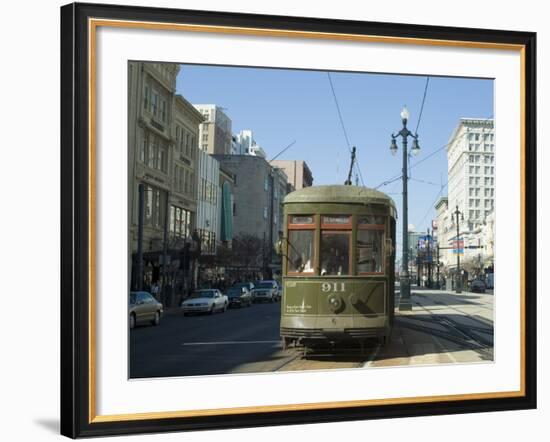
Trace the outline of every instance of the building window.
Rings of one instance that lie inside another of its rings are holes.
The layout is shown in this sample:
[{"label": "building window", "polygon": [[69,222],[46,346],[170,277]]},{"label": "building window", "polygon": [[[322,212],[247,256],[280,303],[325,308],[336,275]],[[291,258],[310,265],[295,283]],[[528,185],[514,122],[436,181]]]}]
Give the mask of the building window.
[{"label": "building window", "polygon": [[166,173],[168,164],[167,154],[168,154],[166,145],[164,141],[155,135],[146,131],[143,131],[143,138],[139,158],[142,163],[151,168],[159,170]]},{"label": "building window", "polygon": [[269,182],[267,176],[264,180],[264,190],[267,191],[268,191],[269,186]]},{"label": "building window", "polygon": [[264,219],[267,219],[267,215],[268,213],[267,208],[268,207],[264,206],[263,215]]},{"label": "building window", "polygon": [[144,102],[143,100],[145,110],[148,110],[149,106],[149,97],[150,91],[148,85],[145,85],[144,92]]},{"label": "building window", "polygon": [[159,228],[164,226],[164,218],[166,203],[166,192],[155,187],[145,184],[144,189],[145,196],[144,200],[144,224],[147,225]]},{"label": "building window", "polygon": [[182,208],[171,205],[170,208],[170,233],[173,237],[177,237],[186,238],[190,236],[191,232],[191,222],[192,216],[191,212]]},{"label": "building window", "polygon": [[157,116],[158,108],[159,97],[158,92],[157,92],[153,90],[152,92],[151,105],[151,113],[155,116]]},{"label": "building window", "polygon": [[167,120],[167,103],[165,99],[161,99],[160,114],[161,120],[162,122],[166,122]]}]

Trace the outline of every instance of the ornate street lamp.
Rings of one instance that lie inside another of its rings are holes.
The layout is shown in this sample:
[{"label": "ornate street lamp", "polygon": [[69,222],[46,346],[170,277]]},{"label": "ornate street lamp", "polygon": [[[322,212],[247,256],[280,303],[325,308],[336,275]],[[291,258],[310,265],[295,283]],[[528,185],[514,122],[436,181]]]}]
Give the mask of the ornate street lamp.
[{"label": "ornate street lamp", "polygon": [[402,136],[403,161],[402,170],[403,192],[403,227],[402,232],[403,236],[402,247],[402,267],[400,279],[400,293],[399,310],[412,310],[412,306],[410,294],[410,278],[408,262],[408,169],[407,171],[408,159],[407,138],[410,136],[413,140],[411,152],[414,155],[418,155],[420,151],[420,147],[418,143],[418,135],[409,131],[407,127],[407,122],[410,116],[409,112],[406,106],[402,109],[400,116],[401,116],[403,127],[396,135],[392,134],[390,150],[394,156],[397,152],[397,148],[396,137]]}]

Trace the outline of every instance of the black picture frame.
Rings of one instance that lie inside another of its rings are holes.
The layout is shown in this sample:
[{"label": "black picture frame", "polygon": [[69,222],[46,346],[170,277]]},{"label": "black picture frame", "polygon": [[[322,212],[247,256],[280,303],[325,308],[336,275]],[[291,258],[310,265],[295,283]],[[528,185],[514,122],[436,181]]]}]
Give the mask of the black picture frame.
[{"label": "black picture frame", "polygon": [[[71,438],[108,435],[232,428],[357,420],[536,408],[536,243],[536,33],[523,32],[339,20],[156,8],[74,3],[61,7],[61,433]],[[93,405],[90,394],[90,257],[93,250],[88,238],[90,220],[89,139],[89,18],[158,23],[175,23],[355,35],[361,35],[465,43],[519,45],[523,50],[524,112],[524,187],[524,228],[523,247],[524,332],[523,341],[524,376],[523,395],[516,396],[430,402],[416,402],[382,405],[292,410],[191,417],[158,417],[104,421],[95,421],[91,412]]]}]

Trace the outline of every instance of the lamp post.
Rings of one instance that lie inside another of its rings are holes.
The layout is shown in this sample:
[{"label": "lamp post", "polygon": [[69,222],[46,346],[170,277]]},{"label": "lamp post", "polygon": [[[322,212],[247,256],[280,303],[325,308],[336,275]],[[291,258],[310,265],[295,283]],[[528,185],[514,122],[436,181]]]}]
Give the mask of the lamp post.
[{"label": "lamp post", "polygon": [[410,294],[410,276],[408,268],[408,169],[407,171],[408,158],[407,139],[409,136],[414,139],[411,151],[412,155],[416,155],[421,151],[418,142],[418,135],[409,131],[407,127],[407,122],[410,115],[406,105],[401,112],[401,117],[403,126],[397,135],[391,134],[391,143],[390,150],[394,156],[398,149],[396,139],[398,136],[402,136],[403,152],[402,158],[403,160],[402,172],[403,190],[403,216],[402,267],[402,271],[400,279],[400,293],[399,310],[412,310],[412,306]]},{"label": "lamp post", "polygon": [[[464,221],[464,217],[462,212],[460,212],[457,204],[456,209],[453,213],[454,216],[456,216],[456,244],[457,266],[457,279],[455,289],[455,293],[460,294],[462,291],[462,282],[460,266],[460,235],[459,224],[460,220]],[[464,244],[463,247],[464,250]]]}]

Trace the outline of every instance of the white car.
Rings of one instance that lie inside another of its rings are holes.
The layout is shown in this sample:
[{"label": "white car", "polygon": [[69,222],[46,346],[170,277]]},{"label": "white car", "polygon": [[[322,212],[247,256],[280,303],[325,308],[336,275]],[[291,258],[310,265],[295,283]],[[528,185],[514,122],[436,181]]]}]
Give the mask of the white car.
[{"label": "white car", "polygon": [[218,289],[203,289],[194,291],[191,296],[181,303],[180,307],[184,315],[188,313],[205,313],[212,314],[216,311],[226,312],[229,303],[227,296],[222,294]]},{"label": "white car", "polygon": [[277,281],[271,280],[264,280],[257,283],[252,291],[252,297],[254,302],[266,301],[269,302],[275,302],[279,300],[279,292],[278,285]]}]

